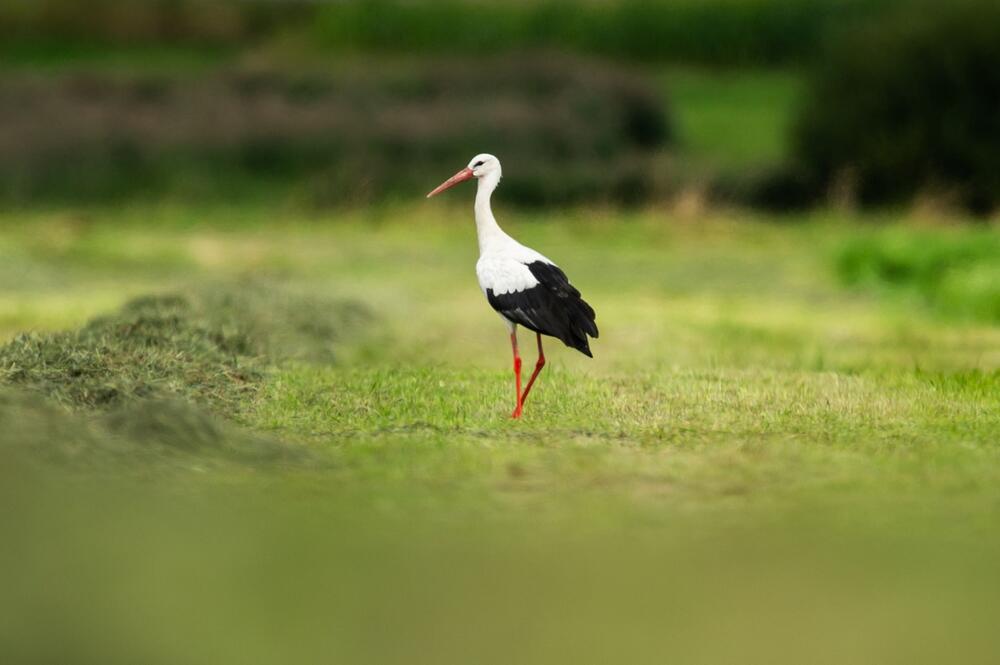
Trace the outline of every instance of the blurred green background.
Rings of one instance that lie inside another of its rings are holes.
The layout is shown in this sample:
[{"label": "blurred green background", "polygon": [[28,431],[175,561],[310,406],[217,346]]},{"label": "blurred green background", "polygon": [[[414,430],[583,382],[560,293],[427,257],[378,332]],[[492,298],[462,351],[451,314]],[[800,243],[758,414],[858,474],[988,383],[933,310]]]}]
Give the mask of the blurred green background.
[{"label": "blurred green background", "polygon": [[[996,2],[881,0],[303,1],[7,0],[0,10],[0,663],[844,663],[993,663],[1000,606],[1000,15]],[[471,185],[428,202],[422,195],[484,150],[500,156],[505,174],[493,204],[503,228],[560,263],[599,314],[593,361],[548,343],[548,364],[520,422],[509,421],[513,390],[506,334],[476,287]]]},{"label": "blurred green background", "polygon": [[488,144],[504,148],[509,200],[527,205],[598,202],[633,205],[675,199],[693,191],[713,201],[785,211],[819,205],[898,205],[918,201],[988,217],[998,206],[997,68],[1000,16],[994,2],[970,0],[947,4],[877,0],[770,0],[534,2],[267,2],[13,0],[0,9],[0,50],[4,73],[0,96],[3,198],[14,203],[44,200],[102,201],[148,195],[228,199],[266,190],[263,196],[319,205],[368,203],[410,197],[423,187],[411,175],[462,161]]}]

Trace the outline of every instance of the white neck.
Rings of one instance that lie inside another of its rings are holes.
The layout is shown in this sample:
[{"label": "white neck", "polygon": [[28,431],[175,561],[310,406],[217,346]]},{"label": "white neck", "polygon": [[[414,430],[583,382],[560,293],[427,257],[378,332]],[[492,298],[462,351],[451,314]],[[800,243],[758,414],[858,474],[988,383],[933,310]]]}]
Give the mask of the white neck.
[{"label": "white neck", "polygon": [[479,179],[475,205],[475,215],[480,253],[481,255],[489,246],[510,237],[500,228],[492,212],[490,202],[491,196],[500,179],[500,172],[494,171]]}]

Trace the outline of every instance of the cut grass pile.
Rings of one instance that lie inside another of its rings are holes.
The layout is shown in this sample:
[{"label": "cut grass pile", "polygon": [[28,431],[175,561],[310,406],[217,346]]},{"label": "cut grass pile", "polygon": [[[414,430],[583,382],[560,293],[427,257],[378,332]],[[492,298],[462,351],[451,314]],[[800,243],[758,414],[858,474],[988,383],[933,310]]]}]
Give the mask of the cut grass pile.
[{"label": "cut grass pile", "polygon": [[0,459],[9,464],[13,455],[77,470],[102,474],[133,470],[145,472],[155,469],[172,469],[189,472],[193,469],[221,468],[234,464],[265,467],[278,463],[311,464],[316,461],[305,450],[282,442],[272,436],[256,433],[220,418],[191,403],[175,399],[145,399],[104,412],[73,412],[36,394],[3,388],[0,392]]},{"label": "cut grass pile", "polygon": [[323,301],[315,298],[293,297],[282,290],[251,286],[192,295],[164,295],[133,299],[115,314],[96,319],[79,330],[50,334],[28,334],[19,336],[0,349],[0,379],[77,408],[104,409],[140,399],[172,397],[203,404],[226,415],[236,415],[242,400],[252,400],[263,381],[265,368],[280,360],[304,359],[328,362],[333,359],[332,345],[344,328],[356,325],[367,316],[361,306]]},{"label": "cut grass pile", "polygon": [[368,318],[367,311],[355,304],[325,300],[253,283],[177,295],[139,297],[125,304],[118,312],[95,319],[78,330],[20,335],[0,348],[0,386],[8,386],[0,396],[0,417],[14,425],[0,436],[48,457],[99,467],[107,458],[132,456],[133,461],[160,459],[167,450],[212,454],[213,450],[237,459],[261,461],[292,457],[297,453],[270,437],[258,436],[216,417],[238,420],[260,392],[269,369],[290,359],[333,362],[333,343]]}]

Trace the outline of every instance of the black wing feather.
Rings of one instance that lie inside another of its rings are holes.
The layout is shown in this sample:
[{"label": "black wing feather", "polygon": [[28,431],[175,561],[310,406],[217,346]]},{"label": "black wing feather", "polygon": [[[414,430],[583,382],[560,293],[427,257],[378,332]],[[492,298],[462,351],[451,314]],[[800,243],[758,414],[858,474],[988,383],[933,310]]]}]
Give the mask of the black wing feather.
[{"label": "black wing feather", "polygon": [[568,346],[574,348],[591,357],[588,336],[596,338],[600,335],[595,322],[596,315],[592,307],[582,299],[579,291],[571,285],[564,272],[557,266],[541,261],[535,261],[526,265],[539,283],[535,287],[512,293],[494,294],[492,289],[487,289],[487,298],[491,306],[508,319],[533,331],[558,338]]}]

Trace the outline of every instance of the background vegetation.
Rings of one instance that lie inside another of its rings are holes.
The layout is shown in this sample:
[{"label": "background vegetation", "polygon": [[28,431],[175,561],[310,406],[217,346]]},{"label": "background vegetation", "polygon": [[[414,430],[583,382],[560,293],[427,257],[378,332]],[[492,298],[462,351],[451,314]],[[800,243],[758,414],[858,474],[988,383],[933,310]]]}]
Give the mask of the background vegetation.
[{"label": "background vegetation", "polygon": [[318,70],[235,69],[194,78],[160,73],[76,73],[54,77],[11,77],[0,89],[0,154],[6,198],[16,201],[44,199],[99,200],[153,194],[222,199],[262,186],[292,192],[292,196],[311,203],[358,203],[427,191],[426,171],[461,164],[488,145],[502,145],[509,176],[505,184],[514,200],[533,205],[592,200],[623,202],[645,200],[652,192],[652,153],[666,144],[671,132],[659,94],[634,75],[595,63],[546,56],[477,63],[442,62],[392,67],[353,66],[334,75]]},{"label": "background vegetation", "polygon": [[825,187],[840,186],[842,196],[856,197],[866,203],[907,200],[920,193],[982,213],[994,211],[1000,199],[1000,171],[995,160],[1000,151],[1000,117],[994,112],[1000,101],[1000,17],[1000,6],[960,1],[920,13],[896,12],[835,43],[813,80],[797,132],[797,155]]},{"label": "background vegetation", "polygon": [[[512,200],[530,205],[591,201],[632,204],[676,199],[692,193],[718,201],[782,211],[819,205],[908,205],[915,200],[989,216],[997,207],[997,103],[1000,93],[995,7],[984,0],[964,0],[946,5],[900,0],[712,0],[479,3],[470,0],[313,3],[154,1],[139,3],[48,0],[8,4],[0,13],[1,55],[9,71],[87,72],[87,81],[4,86],[0,96],[7,185],[0,194],[11,201],[58,196],[87,199],[155,192],[190,197],[206,192],[269,189],[296,201],[325,205],[370,201],[392,194],[412,195],[419,188],[404,175],[429,169],[445,170],[474,144],[501,145],[510,168]],[[67,153],[87,164],[85,180],[59,170]],[[714,99],[721,114],[716,122],[703,106]],[[124,123],[100,122],[97,108]],[[618,67],[597,63],[594,56],[618,59]],[[712,142],[724,148],[719,155],[701,148]],[[146,134],[136,130],[136,117],[146,118]],[[480,94],[486,87],[498,95],[488,103]],[[223,117],[232,127],[216,131]]]},{"label": "background vegetation", "polygon": [[813,54],[829,31],[872,17],[900,0],[820,0],[806,4],[797,0],[657,0],[651,1],[617,0],[486,3],[464,0],[424,3],[389,0],[329,3],[253,1],[236,3],[215,3],[202,0],[153,0],[136,4],[99,0],[82,5],[71,0],[12,1],[0,15],[5,36],[26,39],[42,34],[64,43],[129,44],[154,42],[233,47],[251,40],[295,39],[338,52],[475,55],[479,57],[542,48],[635,59],[729,65],[794,63]]}]

